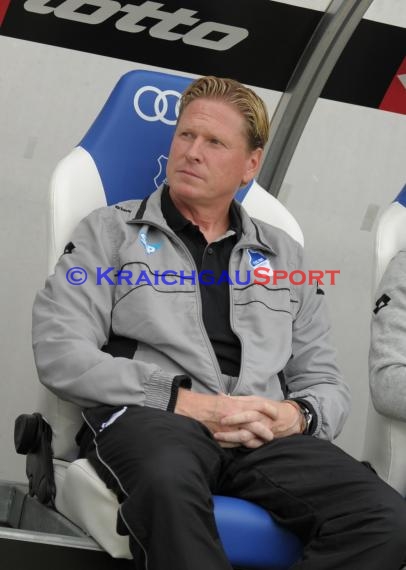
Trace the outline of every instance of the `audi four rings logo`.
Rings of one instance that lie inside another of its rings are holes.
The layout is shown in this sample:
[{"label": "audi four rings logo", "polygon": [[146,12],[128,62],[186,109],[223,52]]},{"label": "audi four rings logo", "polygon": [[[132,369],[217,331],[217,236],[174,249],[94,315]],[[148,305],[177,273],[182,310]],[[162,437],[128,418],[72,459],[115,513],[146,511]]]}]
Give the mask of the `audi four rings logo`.
[{"label": "audi four rings logo", "polygon": [[[178,117],[181,94],[174,90],[166,90],[162,91],[156,87],[148,85],[137,90],[134,97],[134,107],[137,114],[143,119],[150,122],[159,121],[168,125],[175,125]],[[155,97],[153,107],[153,113],[147,113],[146,105],[143,112],[140,105],[142,99],[146,104],[145,94],[149,92],[155,94]],[[173,110],[168,113],[170,109],[170,105],[169,101],[173,102],[172,96],[176,98],[176,102],[173,106]]]},{"label": "audi four rings logo", "polygon": [[[124,14],[114,22],[116,29],[133,34],[140,33],[149,28],[144,24],[146,20],[158,20],[148,31],[151,37],[172,41],[181,40],[186,44],[213,50],[223,51],[228,50],[248,37],[249,33],[247,29],[211,21],[201,23],[201,19],[196,17],[197,11],[184,8],[179,8],[173,12],[162,10],[164,4],[148,0],[136,5],[130,2],[123,5],[118,0],[59,0],[59,4],[55,6],[55,0],[25,0],[24,9],[29,12],[44,15],[52,14],[58,18],[93,25],[101,24],[117,14]],[[179,26],[191,28],[184,33],[179,33]],[[94,7],[93,11],[89,14],[89,7]]]}]

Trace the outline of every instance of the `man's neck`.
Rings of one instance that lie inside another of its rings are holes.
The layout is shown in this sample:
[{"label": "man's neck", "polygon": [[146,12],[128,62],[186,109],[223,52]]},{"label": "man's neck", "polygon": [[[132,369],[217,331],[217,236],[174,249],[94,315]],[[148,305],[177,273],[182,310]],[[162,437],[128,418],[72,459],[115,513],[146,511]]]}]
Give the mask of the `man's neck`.
[{"label": "man's neck", "polygon": [[226,232],[230,225],[229,212],[230,204],[225,204],[221,206],[217,203],[213,205],[193,204],[183,202],[171,194],[171,198],[175,206],[184,217],[189,220],[198,227],[208,243],[213,242]]}]

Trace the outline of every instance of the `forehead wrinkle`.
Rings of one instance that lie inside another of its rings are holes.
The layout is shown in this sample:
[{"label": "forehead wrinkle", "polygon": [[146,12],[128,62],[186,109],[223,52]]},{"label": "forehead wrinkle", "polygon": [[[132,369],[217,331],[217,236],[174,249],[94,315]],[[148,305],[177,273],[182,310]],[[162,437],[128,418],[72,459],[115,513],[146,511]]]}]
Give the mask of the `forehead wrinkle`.
[{"label": "forehead wrinkle", "polygon": [[[226,128],[237,126],[246,146],[247,144],[244,119],[239,112],[232,105],[225,102],[214,99],[196,99],[189,104],[184,110],[179,120],[177,128],[187,126],[183,124],[187,122],[190,127],[207,129],[205,131],[205,135],[215,135],[220,139],[227,135],[223,121],[224,115],[224,108],[231,112],[231,116],[234,115],[236,120],[232,122],[227,123]],[[235,140],[234,133],[228,133],[230,141],[234,145]],[[185,122],[184,119],[188,112],[188,116]],[[240,124],[236,125],[237,120]]]}]

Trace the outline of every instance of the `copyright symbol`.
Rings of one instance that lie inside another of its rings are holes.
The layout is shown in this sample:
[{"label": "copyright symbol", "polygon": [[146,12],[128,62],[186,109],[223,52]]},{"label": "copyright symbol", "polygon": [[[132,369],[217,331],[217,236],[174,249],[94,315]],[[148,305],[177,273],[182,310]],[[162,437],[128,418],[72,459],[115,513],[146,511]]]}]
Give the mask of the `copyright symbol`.
[{"label": "copyright symbol", "polygon": [[80,267],[74,267],[69,269],[66,273],[66,278],[69,283],[73,285],[81,285],[86,282],[88,276],[86,270]]}]

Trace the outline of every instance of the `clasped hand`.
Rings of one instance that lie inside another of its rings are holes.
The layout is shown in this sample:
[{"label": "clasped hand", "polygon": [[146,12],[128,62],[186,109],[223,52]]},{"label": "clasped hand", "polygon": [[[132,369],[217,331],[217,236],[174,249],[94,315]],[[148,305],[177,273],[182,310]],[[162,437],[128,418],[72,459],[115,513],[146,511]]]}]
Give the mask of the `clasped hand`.
[{"label": "clasped hand", "polygon": [[180,388],[176,405],[175,412],[195,419],[206,425],[220,445],[224,447],[244,446],[250,448],[256,448],[276,438],[286,437],[298,433],[302,433],[304,428],[304,420],[296,403],[286,400],[281,402],[255,396],[227,396],[223,394],[209,395],[196,393]]},{"label": "clasped hand", "polygon": [[286,401],[281,402],[253,396],[240,396],[232,397],[220,394],[216,397],[223,399],[228,399],[229,403],[224,403],[224,409],[230,408],[230,399],[232,404],[236,404],[242,407],[241,411],[228,412],[220,419],[218,428],[212,433],[222,447],[232,447],[242,445],[249,448],[256,448],[276,438],[286,437],[303,431],[302,416],[298,409],[293,403]]}]

